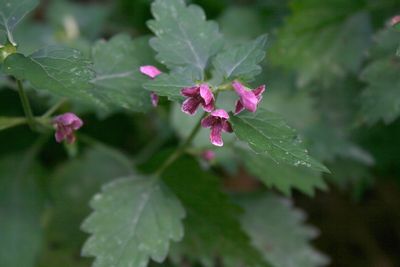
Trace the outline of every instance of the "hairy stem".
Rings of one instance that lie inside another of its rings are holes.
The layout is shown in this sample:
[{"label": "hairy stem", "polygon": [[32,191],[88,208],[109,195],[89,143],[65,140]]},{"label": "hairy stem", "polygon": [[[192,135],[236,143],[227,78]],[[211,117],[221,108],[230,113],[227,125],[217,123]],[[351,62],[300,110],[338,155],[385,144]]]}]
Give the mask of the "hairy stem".
[{"label": "hairy stem", "polygon": [[28,124],[32,130],[35,130],[36,128],[36,123],[30,104],[29,100],[24,90],[22,82],[19,80],[17,80],[17,84],[19,96],[21,101],[24,112],[27,119]]},{"label": "hairy stem", "polygon": [[202,116],[200,120],[192,130],[188,137],[187,138],[164,162],[157,170],[155,173],[156,176],[159,176],[185,152],[187,148],[191,143],[197,134],[201,127],[201,119],[205,116]]}]

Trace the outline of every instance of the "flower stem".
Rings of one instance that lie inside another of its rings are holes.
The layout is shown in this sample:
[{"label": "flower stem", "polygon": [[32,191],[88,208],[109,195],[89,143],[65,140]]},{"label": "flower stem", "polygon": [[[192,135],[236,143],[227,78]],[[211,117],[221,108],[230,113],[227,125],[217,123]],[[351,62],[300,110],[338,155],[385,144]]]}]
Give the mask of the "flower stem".
[{"label": "flower stem", "polygon": [[192,130],[188,137],[187,138],[163,163],[156,171],[154,175],[159,176],[185,152],[187,148],[191,143],[197,134],[201,127],[201,119],[205,116],[202,116],[198,123],[196,125]]},{"label": "flower stem", "polygon": [[47,118],[54,114],[54,112],[56,112],[67,100],[67,98],[64,98],[62,99],[53,106],[40,117],[45,118]]},{"label": "flower stem", "polygon": [[29,100],[24,90],[22,82],[19,80],[17,80],[17,84],[19,96],[21,101],[24,112],[27,119],[28,124],[32,130],[33,130],[37,129],[35,128],[36,124],[30,104]]},{"label": "flower stem", "polygon": [[226,83],[221,85],[217,87],[217,91],[221,91],[232,90],[232,86],[230,82],[228,83]]}]

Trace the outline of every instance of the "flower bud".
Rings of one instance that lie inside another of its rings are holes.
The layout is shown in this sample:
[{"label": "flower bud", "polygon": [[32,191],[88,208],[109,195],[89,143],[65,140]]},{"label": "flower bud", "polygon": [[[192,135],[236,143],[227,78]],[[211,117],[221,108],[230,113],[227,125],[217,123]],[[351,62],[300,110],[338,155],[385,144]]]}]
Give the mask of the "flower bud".
[{"label": "flower bud", "polygon": [[0,45],[0,63],[4,62],[5,59],[12,54],[16,53],[17,51],[17,47],[10,43],[8,43],[3,46],[4,45]]}]

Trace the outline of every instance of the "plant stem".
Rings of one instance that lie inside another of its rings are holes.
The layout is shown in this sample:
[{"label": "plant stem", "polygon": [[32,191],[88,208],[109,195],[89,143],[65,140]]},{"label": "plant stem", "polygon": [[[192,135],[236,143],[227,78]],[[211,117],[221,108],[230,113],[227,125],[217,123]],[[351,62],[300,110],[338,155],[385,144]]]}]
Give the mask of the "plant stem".
[{"label": "plant stem", "polygon": [[223,84],[217,87],[217,91],[232,90],[232,86],[231,83],[226,83],[224,84]]},{"label": "plant stem", "polygon": [[29,100],[24,90],[22,82],[19,80],[17,80],[17,84],[19,96],[21,101],[26,118],[29,125],[32,130],[33,130],[37,129],[35,128],[36,124],[30,104]]},{"label": "plant stem", "polygon": [[192,130],[190,134],[187,138],[164,162],[156,171],[155,174],[157,176],[161,175],[164,171],[180,157],[186,150],[186,149],[191,143],[197,134],[201,127],[201,119],[205,116],[202,116],[200,120]]},{"label": "plant stem", "polygon": [[53,106],[40,117],[44,118],[47,118],[51,116],[55,112],[67,101],[67,98],[64,98],[62,99]]}]

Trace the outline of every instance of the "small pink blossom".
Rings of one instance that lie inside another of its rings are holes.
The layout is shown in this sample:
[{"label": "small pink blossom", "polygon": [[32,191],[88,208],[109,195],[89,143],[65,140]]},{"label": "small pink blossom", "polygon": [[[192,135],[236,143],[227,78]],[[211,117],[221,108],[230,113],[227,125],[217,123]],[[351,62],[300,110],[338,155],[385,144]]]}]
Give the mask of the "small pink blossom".
[{"label": "small pink blossom", "polygon": [[149,65],[145,65],[147,66],[141,66],[140,68],[140,72],[145,75],[146,75],[152,79],[153,79],[162,73],[157,67]]},{"label": "small pink blossom", "polygon": [[229,119],[229,115],[228,114],[225,110],[221,109],[217,109],[201,121],[201,123],[202,127],[207,128],[211,128],[210,135],[210,140],[213,145],[218,146],[223,146],[222,134],[223,130],[225,132],[233,132],[231,125],[228,120]]},{"label": "small pink blossom", "polygon": [[204,83],[197,86],[184,88],[181,90],[181,94],[187,98],[183,103],[181,109],[184,113],[186,113],[190,115],[194,115],[200,105],[202,106],[204,111],[211,112],[214,108],[214,96],[211,90],[207,84]]},{"label": "small pink blossom", "polygon": [[395,15],[397,16],[392,17],[390,21],[390,26],[395,27],[396,27],[396,28],[400,26],[400,15]]},{"label": "small pink blossom", "polygon": [[68,144],[71,144],[75,142],[76,138],[74,132],[75,131],[79,129],[83,126],[83,122],[79,117],[72,113],[65,113],[54,118],[53,121],[56,130],[55,134],[55,138],[58,143],[60,143],[64,140],[66,140]]},{"label": "small pink blossom", "polygon": [[159,106],[158,105],[159,99],[159,97],[156,93],[152,92],[151,92],[150,96],[152,105],[155,107]]},{"label": "small pink blossom", "polygon": [[255,112],[257,109],[258,104],[259,104],[262,99],[262,94],[264,93],[265,89],[265,85],[262,85],[257,88],[253,90],[247,89],[244,85],[237,81],[233,81],[232,85],[239,97],[239,100],[237,100],[235,110],[235,114],[239,114],[242,110],[246,109],[250,111],[251,112]]},{"label": "small pink blossom", "polygon": [[205,161],[210,162],[214,160],[216,155],[215,156],[215,152],[211,150],[204,150],[201,155],[201,156]]},{"label": "small pink blossom", "polygon": [[[144,66],[141,66],[140,68],[140,72],[145,75],[153,79],[162,73],[159,69],[154,66],[148,65]],[[150,96],[151,102],[154,107],[158,107],[159,97],[156,93],[152,92],[151,92]]]}]

